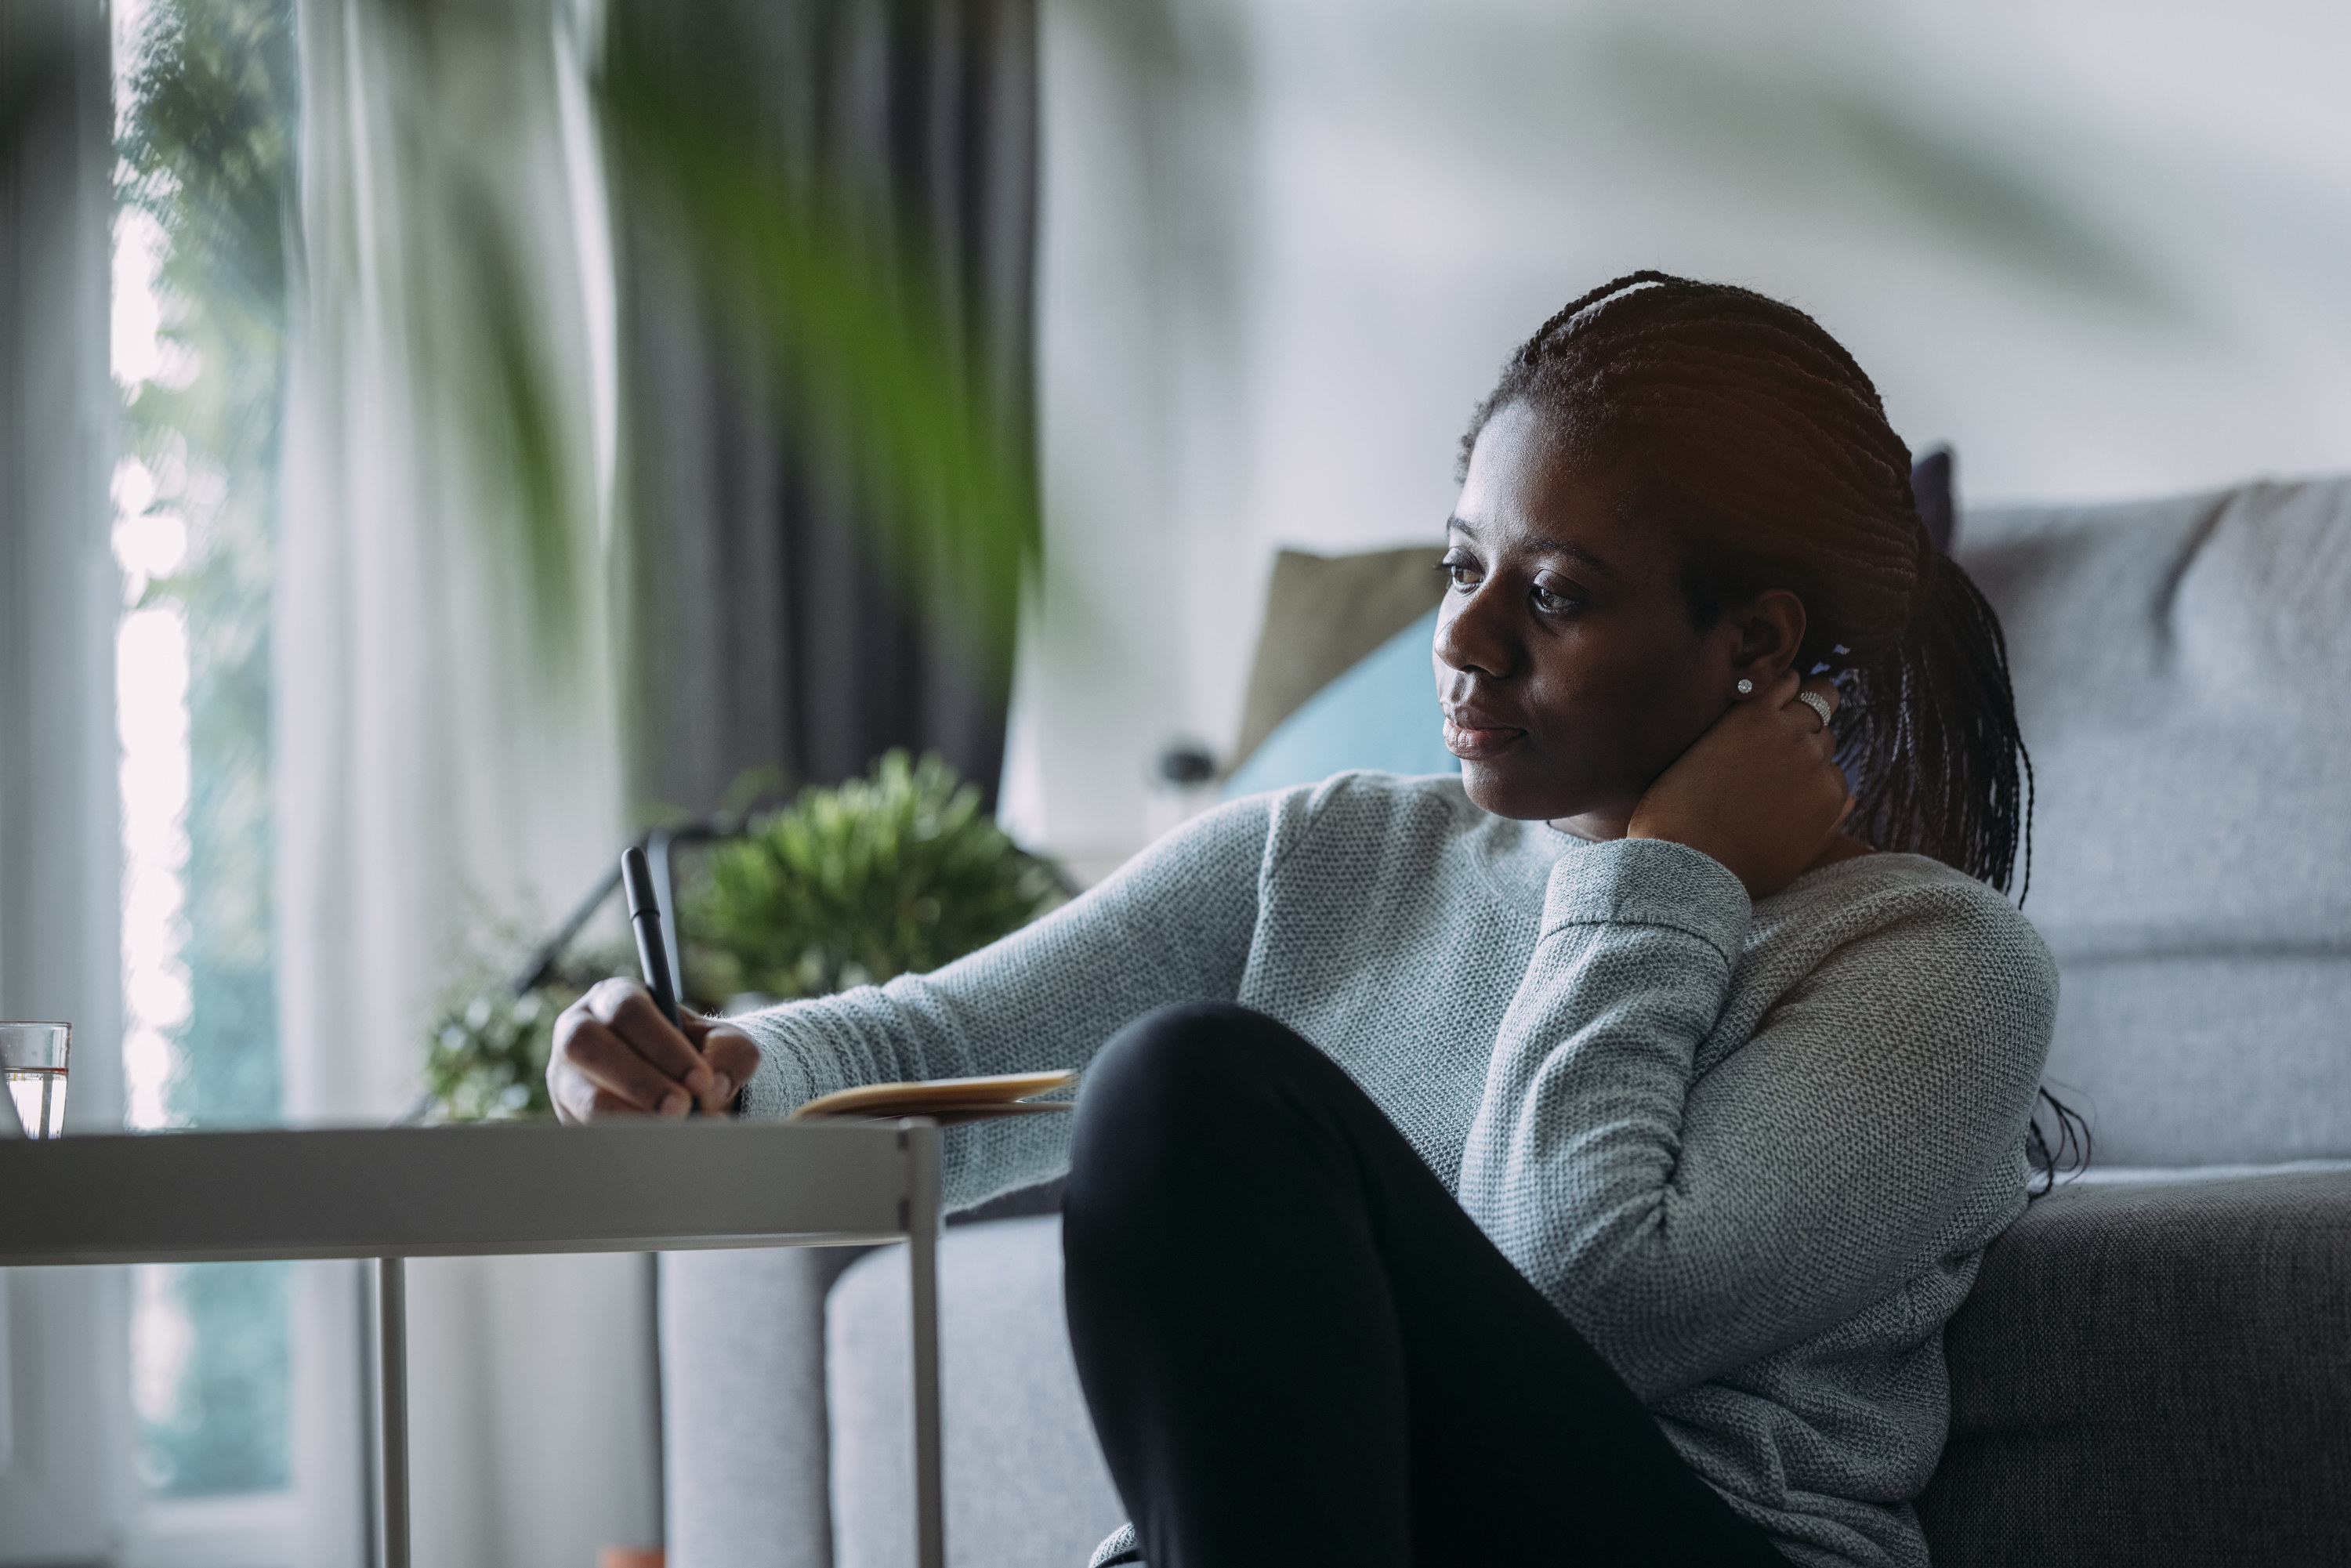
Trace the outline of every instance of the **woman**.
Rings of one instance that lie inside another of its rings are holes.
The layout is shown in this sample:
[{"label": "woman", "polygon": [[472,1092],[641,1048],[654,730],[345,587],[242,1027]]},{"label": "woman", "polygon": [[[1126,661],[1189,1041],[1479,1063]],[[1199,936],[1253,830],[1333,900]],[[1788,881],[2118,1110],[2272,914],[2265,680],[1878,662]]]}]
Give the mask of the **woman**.
[{"label": "woman", "polygon": [[1996,619],[1917,519],[1905,451],[1865,375],[1809,317],[1751,292],[1641,273],[1576,300],[1517,350],[1467,437],[1434,667],[1458,780],[1361,774],[1230,804],[1196,821],[1052,917],[933,975],[674,1033],[632,987],[613,982],[565,1016],[550,1077],[567,1115],[725,1107],[740,1082],[758,1116],[853,1083],[1084,1064],[1075,1129],[1028,1120],[959,1132],[950,1145],[950,1202],[972,1203],[1070,1166],[1063,1235],[1071,1335],[1103,1451],[1153,1568],[1311,1563],[1925,1563],[1911,1502],[1936,1467],[1949,1412],[1940,1334],[1991,1241],[2026,1204],[2028,1132],[2057,989],[2046,949],[2003,894],[2023,834],[2018,736]]}]

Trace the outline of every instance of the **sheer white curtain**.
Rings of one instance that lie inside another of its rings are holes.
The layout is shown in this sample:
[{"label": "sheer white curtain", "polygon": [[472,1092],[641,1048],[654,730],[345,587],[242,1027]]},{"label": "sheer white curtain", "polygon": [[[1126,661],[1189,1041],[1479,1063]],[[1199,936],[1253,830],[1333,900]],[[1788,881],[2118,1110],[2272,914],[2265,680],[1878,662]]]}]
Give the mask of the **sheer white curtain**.
[{"label": "sheer white curtain", "polygon": [[[0,1018],[70,1019],[75,1025],[68,1132],[102,1131],[120,1124],[118,800],[112,654],[122,587],[107,544],[117,399],[108,373],[108,275],[111,120],[106,19],[99,7],[66,0],[0,0]],[[0,1563],[94,1561],[119,1534],[129,1500],[126,1379],[122,1376],[122,1277],[118,1270],[0,1270]],[[0,1205],[38,1201],[35,1193],[0,1194]]]},{"label": "sheer white curtain", "polygon": [[[599,193],[580,90],[578,17],[558,0],[302,0],[304,263],[293,354],[276,631],[279,967],[288,1106],[298,1118],[383,1122],[417,1094],[428,1025],[444,987],[488,918],[534,923],[561,910],[616,852],[624,827],[603,563],[603,438],[610,405],[610,312]],[[416,1560],[443,1568],[585,1568],[600,1545],[657,1540],[659,1482],[648,1274],[640,1258],[434,1261],[411,1270]]]}]

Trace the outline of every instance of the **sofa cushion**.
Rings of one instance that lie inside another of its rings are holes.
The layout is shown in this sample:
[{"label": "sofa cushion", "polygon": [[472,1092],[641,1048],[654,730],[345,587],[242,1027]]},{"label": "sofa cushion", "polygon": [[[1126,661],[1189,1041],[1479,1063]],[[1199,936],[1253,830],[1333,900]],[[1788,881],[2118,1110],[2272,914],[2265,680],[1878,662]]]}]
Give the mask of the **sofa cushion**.
[{"label": "sofa cushion", "polygon": [[[1096,1445],[1067,1339],[1062,1301],[1059,1216],[972,1224],[947,1231],[940,1253],[942,1394],[948,1562],[961,1568],[1000,1568],[1011,1564],[1076,1568],[1125,1517]],[[893,1246],[867,1257],[844,1273],[828,1303],[826,1333],[835,1560],[840,1568],[900,1568],[913,1561],[908,1291],[904,1248]]]},{"label": "sofa cushion", "polygon": [[2351,1562],[2351,1169],[2220,1179],[2074,1185],[2041,1200],[1987,1252],[1974,1291],[1946,1331],[1954,1415],[1945,1458],[1919,1505],[1937,1568],[2008,1568],[2020,1563],[2158,1568],[2257,1563],[2274,1568]]},{"label": "sofa cushion", "polygon": [[827,1486],[828,1437],[824,1413],[823,1323],[827,1293],[855,1249],[777,1249],[674,1252],[660,1258],[660,1334],[667,1550],[672,1568],[830,1568],[832,1559]]},{"label": "sofa cushion", "polygon": [[1315,695],[1280,724],[1226,781],[1222,794],[1228,799],[1320,781],[1343,769],[1367,768],[1409,775],[1459,772],[1459,763],[1444,747],[1430,653],[1437,613],[1434,609],[1402,630]]},{"label": "sofa cushion", "polygon": [[1954,549],[1958,519],[1955,476],[1956,456],[1949,445],[1938,445],[1913,458],[1912,486],[1915,507],[1937,549],[1948,554]]},{"label": "sofa cushion", "polygon": [[[2131,956],[2074,954],[2060,959],[2061,987],[2048,1077],[2055,1092],[2087,1116],[2095,1136],[2094,1169],[2109,1163],[2185,1165],[2270,1164],[2351,1154],[2351,1092],[2346,1092],[2346,1063],[2351,1061],[2351,962],[2335,953],[2252,950],[2239,953],[2219,946]],[[2038,915],[2038,894],[2025,906]]]},{"label": "sofa cushion", "polygon": [[1440,539],[1426,545],[1330,558],[1290,549],[1279,551],[1270,580],[1260,634],[1244,698],[1243,718],[1231,759],[1244,765],[1274,729],[1318,692],[1438,604],[1445,580],[1434,568],[1444,549]]},{"label": "sofa cushion", "polygon": [[2332,480],[2109,507],[1997,510],[1967,515],[1959,555],[2002,616],[2037,790],[2028,913],[2058,959],[2062,998],[2048,1076],[2091,1112],[2100,1158],[2133,1165],[2278,1161],[2351,1155],[2351,1097],[2338,1089],[2351,1043],[2351,725],[2344,722],[2343,682],[2351,665],[2351,481]]}]

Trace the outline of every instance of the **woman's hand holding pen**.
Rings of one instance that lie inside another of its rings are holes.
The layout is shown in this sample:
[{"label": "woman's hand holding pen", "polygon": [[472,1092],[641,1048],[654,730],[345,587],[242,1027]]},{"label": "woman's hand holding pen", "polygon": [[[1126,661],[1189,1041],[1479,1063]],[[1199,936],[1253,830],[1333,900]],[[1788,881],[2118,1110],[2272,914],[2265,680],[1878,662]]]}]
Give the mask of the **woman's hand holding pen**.
[{"label": "woman's hand holding pen", "polygon": [[733,1025],[682,1012],[674,1026],[664,1015],[647,988],[635,980],[604,979],[559,1017],[547,1078],[559,1119],[577,1123],[613,1116],[645,1115],[681,1119],[697,1105],[705,1114],[726,1115],[759,1061],[756,1044]]}]

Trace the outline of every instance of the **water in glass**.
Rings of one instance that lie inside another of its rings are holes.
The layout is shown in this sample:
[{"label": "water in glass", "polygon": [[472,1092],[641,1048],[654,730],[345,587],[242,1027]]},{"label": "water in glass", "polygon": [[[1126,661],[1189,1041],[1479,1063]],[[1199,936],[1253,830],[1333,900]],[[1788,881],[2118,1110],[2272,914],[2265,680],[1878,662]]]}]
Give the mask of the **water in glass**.
[{"label": "water in glass", "polygon": [[68,1084],[66,1070],[43,1068],[25,1069],[7,1068],[5,1077],[20,1124],[28,1136],[42,1139],[57,1137],[61,1134]]},{"label": "water in glass", "polygon": [[16,1122],[26,1135],[40,1140],[61,1136],[67,1096],[70,1026],[60,1023],[0,1023],[0,1076],[4,1076]]}]

